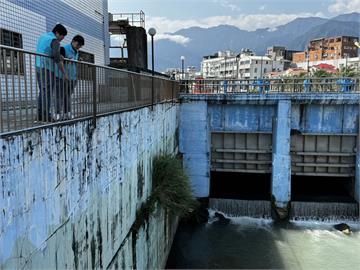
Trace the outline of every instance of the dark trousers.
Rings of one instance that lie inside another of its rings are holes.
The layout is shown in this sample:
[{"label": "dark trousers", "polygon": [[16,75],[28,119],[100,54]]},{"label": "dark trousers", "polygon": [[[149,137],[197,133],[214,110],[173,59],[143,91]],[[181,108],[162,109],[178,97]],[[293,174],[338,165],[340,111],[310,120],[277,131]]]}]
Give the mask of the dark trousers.
[{"label": "dark trousers", "polygon": [[43,121],[50,121],[51,119],[50,113],[51,101],[52,90],[54,87],[54,81],[56,80],[53,72],[47,69],[43,68],[37,68],[36,71],[37,80],[39,89],[38,104],[38,120]]},{"label": "dark trousers", "polygon": [[70,112],[71,106],[71,96],[74,90],[75,86],[75,82],[72,80],[66,80],[61,78],[57,78],[56,80],[55,93],[55,105],[56,113],[60,114],[62,110],[64,114]]}]

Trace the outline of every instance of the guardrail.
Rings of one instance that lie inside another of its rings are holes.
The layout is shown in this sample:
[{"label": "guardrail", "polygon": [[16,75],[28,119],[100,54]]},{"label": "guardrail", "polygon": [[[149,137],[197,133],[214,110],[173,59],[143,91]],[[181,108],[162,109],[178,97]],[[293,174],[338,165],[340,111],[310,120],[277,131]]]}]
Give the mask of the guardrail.
[{"label": "guardrail", "polygon": [[[67,74],[67,78],[59,71],[57,66],[52,59],[45,55],[39,54],[33,52],[0,45],[0,134],[10,133],[40,126],[93,116],[96,125],[96,116],[103,114],[117,112],[137,107],[150,106],[157,103],[174,100],[179,96],[179,82],[149,75],[131,72],[84,62],[65,60],[64,65]],[[36,63],[41,64],[38,68]]]},{"label": "guardrail", "polygon": [[233,94],[245,93],[249,94],[294,93],[329,92],[359,92],[360,90],[359,83],[360,85],[360,78],[338,78],[333,77],[329,78],[294,78],[272,79],[237,79],[225,80],[211,79],[189,80],[182,80],[180,83],[180,92],[187,94]]},{"label": "guardrail", "polygon": [[110,19],[111,21],[126,20],[132,26],[139,26],[145,28],[145,13],[142,11],[138,12],[140,13],[112,13]]}]

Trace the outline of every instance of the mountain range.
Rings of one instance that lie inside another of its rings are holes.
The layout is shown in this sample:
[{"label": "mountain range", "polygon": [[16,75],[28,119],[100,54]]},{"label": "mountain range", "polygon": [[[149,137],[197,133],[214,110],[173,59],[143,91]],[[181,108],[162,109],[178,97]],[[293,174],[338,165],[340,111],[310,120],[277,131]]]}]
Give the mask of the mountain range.
[{"label": "mountain range", "polygon": [[180,67],[180,58],[182,55],[186,57],[186,66],[194,66],[199,69],[203,56],[210,55],[222,50],[231,50],[236,52],[240,52],[242,48],[248,48],[259,55],[263,55],[268,47],[273,46],[284,46],[290,50],[304,50],[310,40],[317,38],[346,35],[360,37],[360,12],[340,15],[330,19],[316,17],[298,18],[284,25],[279,26],[275,29],[264,28],[253,31],[242,30],[234,26],[228,25],[221,25],[209,28],[192,27],[167,34],[174,35],[180,35],[189,38],[189,42],[185,44],[180,44],[167,39],[157,41],[155,45],[156,53],[156,69],[162,71],[172,67]]}]

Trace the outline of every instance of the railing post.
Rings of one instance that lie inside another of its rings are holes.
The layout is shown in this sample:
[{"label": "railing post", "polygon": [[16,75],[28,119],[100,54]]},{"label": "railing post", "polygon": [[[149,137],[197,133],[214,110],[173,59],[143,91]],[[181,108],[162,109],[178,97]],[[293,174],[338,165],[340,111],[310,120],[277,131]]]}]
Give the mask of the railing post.
[{"label": "railing post", "polygon": [[93,75],[92,73],[93,85],[93,118],[92,120],[93,124],[93,128],[96,128],[96,124],[97,106],[97,89],[96,72],[96,67],[94,67],[93,69],[92,67]]},{"label": "railing post", "polygon": [[174,104],[174,86],[175,82],[173,81],[171,81],[172,92],[171,95],[172,104]]}]

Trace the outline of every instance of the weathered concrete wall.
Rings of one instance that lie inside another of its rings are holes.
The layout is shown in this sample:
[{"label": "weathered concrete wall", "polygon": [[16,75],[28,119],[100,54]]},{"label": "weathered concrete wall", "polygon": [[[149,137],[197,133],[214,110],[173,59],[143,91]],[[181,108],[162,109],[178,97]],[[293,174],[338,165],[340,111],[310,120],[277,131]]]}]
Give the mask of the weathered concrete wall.
[{"label": "weathered concrete wall", "polygon": [[343,133],[348,134],[358,134],[358,124],[357,120],[359,115],[359,105],[355,104],[339,104],[335,105],[327,104],[296,104],[292,106],[291,119],[291,128],[304,133],[335,133],[339,134]]},{"label": "weathered concrete wall", "polygon": [[42,129],[0,140],[0,173],[1,177],[0,194],[0,268],[96,268],[109,266],[155,268],[164,264],[173,231],[174,221],[166,216],[165,212],[158,207],[156,216],[150,219],[134,238],[130,230],[136,218],[137,210],[150,194],[151,182],[152,160],[156,155],[176,152],[177,117],[178,105],[161,104],[154,107],[154,112],[147,108],[99,118],[96,129],[92,129],[91,121],[83,121],[64,126]]},{"label": "weathered concrete wall", "polygon": [[[355,198],[359,204],[360,206],[360,115],[358,115],[358,133],[357,144],[356,155],[355,174],[355,190],[354,194]],[[360,217],[360,212],[359,215]],[[360,107],[359,108],[360,110]]]},{"label": "weathered concrete wall", "polygon": [[209,136],[210,136],[207,111],[207,102],[201,101],[198,102],[182,104],[180,108],[180,123],[179,146],[180,153],[183,153],[183,163],[186,171],[190,178],[195,195],[200,198],[209,196],[210,188],[210,141]]},{"label": "weathered concrete wall", "polygon": [[277,107],[277,115],[274,122],[273,141],[272,171],[272,179],[271,184],[272,194],[275,200],[275,205],[280,208],[284,208],[290,200],[291,190],[291,168],[290,145],[291,102],[292,101],[286,100],[280,100]]},{"label": "weathered concrete wall", "polygon": [[251,132],[255,131],[272,132],[272,120],[276,113],[276,105],[264,105],[266,106],[258,105],[251,105],[247,104],[243,105],[236,104],[218,105],[214,104],[207,107],[209,108],[208,112],[210,123],[211,131],[214,132],[220,131],[243,132]]}]

